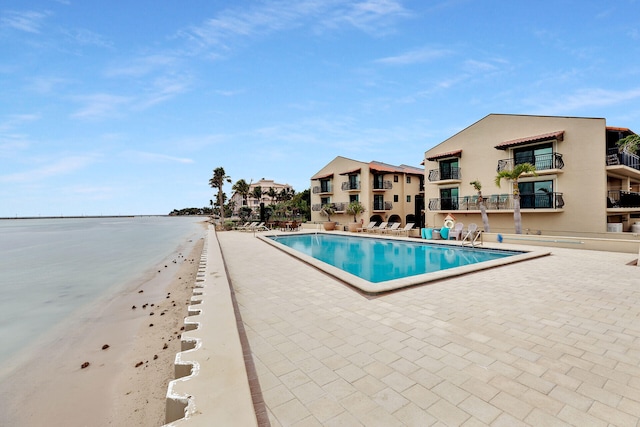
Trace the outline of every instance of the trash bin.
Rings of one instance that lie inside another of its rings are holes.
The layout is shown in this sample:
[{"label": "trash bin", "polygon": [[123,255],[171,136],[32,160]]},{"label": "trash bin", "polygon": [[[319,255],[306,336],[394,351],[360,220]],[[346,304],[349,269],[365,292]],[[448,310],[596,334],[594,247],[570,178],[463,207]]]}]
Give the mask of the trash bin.
[{"label": "trash bin", "polygon": [[434,229],[433,232],[433,239],[436,240],[440,240],[441,238],[440,230],[438,229]]}]

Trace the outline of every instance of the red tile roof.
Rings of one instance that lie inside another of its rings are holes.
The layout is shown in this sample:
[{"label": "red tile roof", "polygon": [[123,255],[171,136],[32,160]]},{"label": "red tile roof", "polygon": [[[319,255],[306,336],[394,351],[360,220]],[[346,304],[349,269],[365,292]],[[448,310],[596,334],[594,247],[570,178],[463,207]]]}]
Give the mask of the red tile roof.
[{"label": "red tile roof", "polygon": [[362,168],[358,168],[349,171],[340,173],[339,175],[352,175],[360,173],[361,169]]},{"label": "red tile roof", "polygon": [[440,159],[450,157],[456,157],[460,158],[462,154],[462,149],[459,150],[451,151],[443,153],[436,154],[428,157],[426,159],[430,161],[434,161]]},{"label": "red tile roof", "polygon": [[317,175],[312,177],[311,180],[319,180],[333,177],[334,173],[330,173],[322,175]]},{"label": "red tile roof", "polygon": [[546,141],[555,139],[559,141],[562,141],[564,137],[564,130],[537,135],[506,141],[501,143],[495,146],[496,149],[505,150],[509,148],[530,143]]}]

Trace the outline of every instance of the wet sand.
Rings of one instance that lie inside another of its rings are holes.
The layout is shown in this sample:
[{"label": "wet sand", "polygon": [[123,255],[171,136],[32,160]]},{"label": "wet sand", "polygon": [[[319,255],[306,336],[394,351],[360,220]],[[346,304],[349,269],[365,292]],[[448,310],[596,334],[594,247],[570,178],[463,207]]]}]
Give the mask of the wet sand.
[{"label": "wet sand", "polygon": [[156,426],[164,424],[165,402],[168,382],[173,379],[175,354],[180,351],[180,333],[194,285],[204,238],[187,242],[142,278],[128,284],[115,294],[103,298],[76,315],[48,336],[53,337],[23,355],[9,374],[0,381],[0,425],[24,426],[47,425],[86,426],[119,426],[123,425]]}]

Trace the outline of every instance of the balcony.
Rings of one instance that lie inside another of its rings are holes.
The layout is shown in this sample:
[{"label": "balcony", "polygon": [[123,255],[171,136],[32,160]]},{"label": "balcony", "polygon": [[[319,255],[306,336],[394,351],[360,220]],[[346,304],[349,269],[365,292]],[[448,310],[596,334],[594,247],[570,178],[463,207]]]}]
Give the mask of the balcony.
[{"label": "balcony", "polygon": [[393,188],[393,184],[392,181],[386,180],[385,181],[379,182],[374,181],[373,186],[373,191],[382,191],[389,190]]},{"label": "balcony", "polygon": [[[534,165],[537,172],[548,170],[555,170],[562,169],[564,166],[563,156],[559,153],[552,153],[548,154],[544,154],[532,156],[528,162]],[[514,159],[510,158],[511,159],[505,159],[499,160],[496,170],[498,172],[512,170],[516,163]]]},{"label": "balcony", "polygon": [[394,205],[390,202],[374,202],[373,207],[373,211],[387,211],[392,210],[393,206]]},{"label": "balcony", "polygon": [[607,204],[607,208],[640,208],[640,193],[627,191],[617,190],[608,192]]},{"label": "balcony", "polygon": [[607,154],[606,162],[607,166],[615,166],[619,165],[626,166],[640,171],[640,157],[637,155],[625,152],[619,152],[617,148],[611,148],[613,149],[608,149]]},{"label": "balcony", "polygon": [[448,180],[462,180],[461,173],[461,169],[456,167],[451,167],[453,168],[440,170],[441,169],[435,169],[429,170],[428,179],[430,182]]},{"label": "balcony", "polygon": [[332,187],[330,184],[326,184],[328,185],[314,186],[312,190],[313,194],[330,194],[333,192]]},{"label": "balcony", "polygon": [[344,191],[359,191],[360,189],[360,182],[348,182],[348,181],[342,183],[341,188]]},{"label": "balcony", "polygon": [[[428,209],[432,211],[479,211],[480,209],[478,196],[466,196],[455,198],[434,198],[429,200]],[[563,193],[553,192],[554,193],[520,194],[520,205],[521,209],[560,209],[564,207]],[[495,194],[482,198],[486,209],[494,211],[513,211],[513,196],[510,194]]]},{"label": "balcony", "polygon": [[[330,203],[333,207],[335,209],[336,213],[340,213],[345,212],[348,204],[343,202],[339,203]],[[321,211],[322,209],[323,204],[314,204],[311,206],[311,210],[317,212]]]}]

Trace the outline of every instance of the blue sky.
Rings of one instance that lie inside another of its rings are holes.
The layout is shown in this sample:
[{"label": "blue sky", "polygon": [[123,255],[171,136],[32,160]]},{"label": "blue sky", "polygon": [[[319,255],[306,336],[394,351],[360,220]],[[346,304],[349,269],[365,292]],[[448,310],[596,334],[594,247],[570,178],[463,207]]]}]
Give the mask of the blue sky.
[{"label": "blue sky", "polygon": [[214,192],[207,184],[214,168],[222,166],[233,181],[268,179],[291,184],[297,192],[309,188],[309,178],[336,156],[418,166],[425,151],[488,114],[503,113],[606,117],[608,125],[640,129],[640,0],[601,1],[345,0],[176,1],[4,0],[0,7],[0,217],[54,215],[166,214],[175,208],[207,206]]}]

